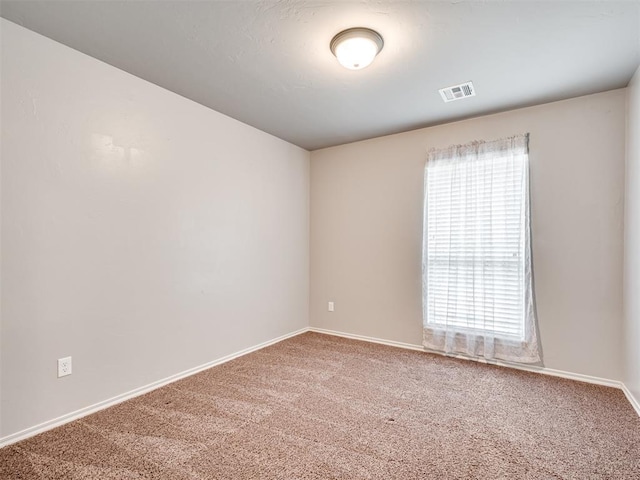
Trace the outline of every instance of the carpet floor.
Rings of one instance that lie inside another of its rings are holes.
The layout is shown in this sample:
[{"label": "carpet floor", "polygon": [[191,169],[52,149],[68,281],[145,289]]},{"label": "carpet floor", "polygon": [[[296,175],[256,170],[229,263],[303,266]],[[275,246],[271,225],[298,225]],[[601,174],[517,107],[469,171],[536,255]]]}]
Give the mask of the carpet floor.
[{"label": "carpet floor", "polygon": [[640,420],[620,390],[526,372],[313,333],[305,333],[0,450],[0,479],[173,479],[404,479],[640,479]]}]

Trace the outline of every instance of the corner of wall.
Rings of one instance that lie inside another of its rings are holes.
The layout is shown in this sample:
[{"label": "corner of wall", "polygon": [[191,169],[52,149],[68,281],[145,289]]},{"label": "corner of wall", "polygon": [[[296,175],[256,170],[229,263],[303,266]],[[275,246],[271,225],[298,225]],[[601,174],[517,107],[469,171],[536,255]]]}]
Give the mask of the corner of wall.
[{"label": "corner of wall", "polygon": [[636,295],[640,285],[640,221],[640,132],[640,85],[640,65],[631,80],[627,88],[626,119],[626,154],[625,177],[624,260],[624,301],[625,372],[624,376],[625,392],[636,409],[640,410],[640,298]]}]

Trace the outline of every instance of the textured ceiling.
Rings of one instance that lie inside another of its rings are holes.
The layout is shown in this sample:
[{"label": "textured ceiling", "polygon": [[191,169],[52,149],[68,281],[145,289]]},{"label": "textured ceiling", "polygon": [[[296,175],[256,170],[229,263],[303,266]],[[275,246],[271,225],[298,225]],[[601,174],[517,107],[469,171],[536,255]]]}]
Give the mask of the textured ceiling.
[{"label": "textured ceiling", "polygon": [[[461,119],[488,113],[624,87],[640,62],[640,1],[489,2],[373,1],[183,1],[1,1],[1,16],[119,68],[309,150]],[[386,46],[371,67],[358,71],[348,71],[339,65],[329,50],[329,41],[340,30],[355,26],[367,26],[382,33]],[[440,98],[438,88],[473,80],[478,96],[446,104]]]}]

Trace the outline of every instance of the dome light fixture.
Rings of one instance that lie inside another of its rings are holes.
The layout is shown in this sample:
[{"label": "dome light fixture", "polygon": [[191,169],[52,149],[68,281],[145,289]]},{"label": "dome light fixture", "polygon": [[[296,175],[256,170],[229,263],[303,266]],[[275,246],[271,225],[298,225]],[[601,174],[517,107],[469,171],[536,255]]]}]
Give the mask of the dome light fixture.
[{"label": "dome light fixture", "polygon": [[332,38],[330,45],[331,52],[336,56],[340,64],[349,69],[356,70],[362,69],[371,64],[378,53],[382,50],[384,43],[382,36],[377,32],[368,28],[360,27],[343,30]]}]

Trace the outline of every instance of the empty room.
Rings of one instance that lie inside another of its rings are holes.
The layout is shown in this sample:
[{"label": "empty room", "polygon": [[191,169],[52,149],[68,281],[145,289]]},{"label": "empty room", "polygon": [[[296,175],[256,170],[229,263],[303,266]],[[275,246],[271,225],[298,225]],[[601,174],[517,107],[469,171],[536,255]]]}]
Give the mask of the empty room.
[{"label": "empty room", "polygon": [[0,0],[0,480],[251,479],[640,479],[640,1],[566,1],[112,0]]}]

